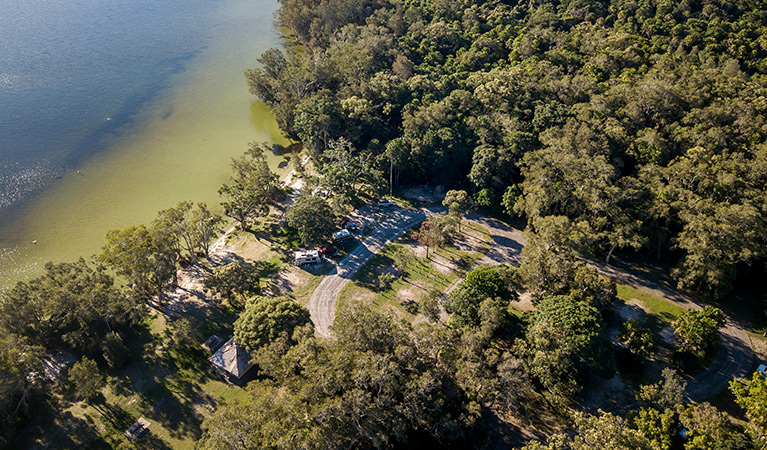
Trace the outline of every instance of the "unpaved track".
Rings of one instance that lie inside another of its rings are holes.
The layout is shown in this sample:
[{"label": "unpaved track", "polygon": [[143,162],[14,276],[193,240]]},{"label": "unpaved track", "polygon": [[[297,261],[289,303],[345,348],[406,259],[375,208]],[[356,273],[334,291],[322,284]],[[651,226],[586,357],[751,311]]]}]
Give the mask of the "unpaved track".
[{"label": "unpaved track", "polygon": [[337,264],[335,268],[321,281],[310,297],[308,305],[312,321],[315,327],[315,334],[319,337],[330,337],[330,329],[334,320],[336,298],[343,287],[367,260],[380,250],[387,243],[396,239],[409,229],[427,218],[427,210],[414,210],[393,206],[386,209],[386,218],[380,221],[375,230],[356,247],[353,251]]},{"label": "unpaved track", "polygon": [[[727,388],[730,380],[747,375],[752,366],[754,356],[749,336],[741,326],[728,318],[727,322],[720,332],[721,337],[716,358],[708,367],[689,380],[686,391],[687,397],[693,401],[701,401]],[[665,285],[643,277],[629,268],[610,266],[587,261],[603,275],[617,282],[668,301],[686,309],[701,309],[703,305],[689,296]],[[507,263],[519,264],[521,250],[525,243],[524,235],[519,231],[491,219],[479,216],[470,218],[472,221],[485,227],[492,236],[494,244],[490,251],[481,261],[485,263]]]},{"label": "unpaved track", "polygon": [[[353,252],[338,264],[337,268],[318,285],[309,302],[309,309],[318,336],[326,337],[330,335],[329,329],[333,322],[335,301],[342,287],[361,266],[367,260],[388,242],[398,237],[408,229],[426,218],[426,212],[398,208],[392,210],[391,216]],[[716,358],[712,363],[688,382],[686,393],[690,400],[701,401],[725,389],[733,378],[746,376],[751,368],[754,356],[749,337],[740,325],[729,318],[724,328],[720,331],[721,337]],[[521,250],[526,242],[522,232],[492,219],[472,214],[468,219],[488,229],[493,242],[489,252],[478,262],[489,264],[511,263],[517,266],[520,262]],[[703,306],[691,297],[665,285],[645,278],[626,267],[607,266],[589,261],[602,275],[638,290],[666,300],[686,309],[699,309]]]},{"label": "unpaved track", "polygon": [[[731,379],[746,376],[752,367],[754,355],[750,340],[744,329],[728,317],[726,324],[720,331],[720,340],[715,360],[705,369],[688,382],[686,393],[688,398],[693,401],[701,401],[726,389]],[[664,299],[686,309],[702,309],[703,305],[689,296],[662,284],[642,277],[626,268],[618,268],[590,262],[601,274],[621,283],[636,289]]]}]

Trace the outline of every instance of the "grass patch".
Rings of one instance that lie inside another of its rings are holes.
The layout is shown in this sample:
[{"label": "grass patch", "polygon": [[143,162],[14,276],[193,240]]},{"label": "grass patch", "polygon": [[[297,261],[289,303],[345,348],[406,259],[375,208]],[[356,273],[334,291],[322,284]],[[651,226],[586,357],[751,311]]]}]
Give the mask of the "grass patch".
[{"label": "grass patch", "polygon": [[316,288],[328,272],[331,270],[332,266],[330,263],[323,263],[322,266],[323,266],[322,270],[317,273],[313,273],[296,267],[289,271],[291,273],[295,276],[296,282],[291,291],[293,297],[296,301],[305,306],[307,305],[312,294]]},{"label": "grass patch", "polygon": [[[134,421],[143,416],[152,423],[149,428],[130,448],[147,449],[193,449],[195,441],[200,437],[202,421],[215,410],[217,405],[247,395],[243,389],[224,383],[209,369],[208,354],[197,344],[183,346],[173,345],[169,338],[166,317],[155,313],[125,334],[124,338],[133,357],[120,369],[107,369],[102,361],[99,368],[106,378],[106,386],[94,400],[88,403],[74,399],[66,386],[57,386],[49,391],[45,402],[46,408],[20,430],[15,444],[20,448],[61,448],[110,449],[129,442],[123,433]],[[232,319],[216,307],[210,318],[200,325],[200,330],[231,327]]]},{"label": "grass patch", "polygon": [[418,315],[417,305],[421,300],[435,291],[442,293],[464,275],[490,248],[490,238],[488,233],[480,227],[475,232],[472,226],[467,228],[472,228],[471,235],[474,244],[467,249],[467,229],[460,235],[462,250],[451,244],[441,247],[436,252],[430,251],[428,258],[413,258],[406,268],[407,277],[396,277],[388,288],[379,287],[379,276],[383,273],[398,274],[393,267],[395,253],[402,248],[412,248],[415,244],[410,233],[385,246],[362,266],[349,283],[342,288],[338,300],[339,305],[352,302],[363,302],[369,304],[376,311],[392,311],[406,320],[415,321]]},{"label": "grass patch", "polygon": [[619,298],[627,302],[634,300],[638,301],[643,310],[655,318],[661,326],[670,325],[685,309],[659,297],[643,292],[626,285],[617,284],[617,294]]}]

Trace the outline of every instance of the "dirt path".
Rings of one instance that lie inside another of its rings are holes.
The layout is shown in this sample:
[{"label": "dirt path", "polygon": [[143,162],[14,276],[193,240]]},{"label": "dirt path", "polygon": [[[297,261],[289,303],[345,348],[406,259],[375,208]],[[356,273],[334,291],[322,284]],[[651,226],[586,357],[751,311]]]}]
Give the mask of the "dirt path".
[{"label": "dirt path", "polygon": [[[720,339],[715,360],[705,369],[688,382],[686,393],[688,398],[693,401],[701,401],[727,388],[729,383],[733,378],[746,376],[752,366],[754,354],[749,337],[743,328],[729,317],[726,324],[720,331]],[[687,295],[660,283],[642,277],[625,267],[606,266],[595,262],[588,262],[603,275],[623,284],[658,297],[687,309],[702,309],[704,305]]]},{"label": "dirt path", "polygon": [[428,213],[424,210],[413,210],[395,206],[389,208],[385,219],[380,221],[374,232],[370,235],[334,268],[319,284],[310,298],[308,306],[312,321],[315,326],[315,334],[319,337],[329,337],[331,333],[330,328],[333,323],[335,314],[335,301],[340,291],[362,265],[385,245],[389,242],[396,239],[409,229],[426,219]]},{"label": "dirt path", "polygon": [[[691,401],[701,401],[727,388],[728,384],[733,378],[745,376],[751,368],[753,360],[753,351],[749,337],[743,328],[730,318],[720,332],[721,337],[716,358],[709,366],[688,382],[686,393]],[[643,277],[626,267],[607,266],[589,261],[601,274],[617,282],[668,301],[686,309],[701,309],[703,305],[687,295],[660,283]],[[479,261],[483,263],[511,263],[519,265],[521,250],[525,243],[525,238],[521,232],[491,219],[480,216],[474,216],[469,219],[485,227],[491,235],[494,243],[489,253]]]},{"label": "dirt path", "polygon": [[[388,242],[398,237],[408,229],[426,218],[425,212],[393,207],[390,217],[381,223],[377,230],[346,258],[339,263],[336,269],[319,284],[310,298],[309,309],[318,336],[326,337],[330,335],[330,327],[333,323],[335,301],[341,289],[365,261],[378,251]],[[700,401],[724,390],[732,378],[745,376],[752,365],[753,351],[749,337],[740,325],[729,319],[723,329],[716,358],[712,363],[688,382],[687,395],[690,400]],[[521,231],[480,215],[470,215],[469,220],[486,228],[493,241],[490,251],[479,260],[480,264],[520,263],[521,251],[526,241]],[[626,267],[607,266],[589,261],[603,275],[616,281],[688,309],[699,309],[703,306],[691,297],[665,285],[646,278]]]}]

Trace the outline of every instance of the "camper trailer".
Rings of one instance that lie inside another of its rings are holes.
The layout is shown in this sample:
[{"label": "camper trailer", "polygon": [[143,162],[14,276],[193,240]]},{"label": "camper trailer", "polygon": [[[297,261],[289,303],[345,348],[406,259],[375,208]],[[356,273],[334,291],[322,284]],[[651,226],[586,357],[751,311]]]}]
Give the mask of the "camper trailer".
[{"label": "camper trailer", "polygon": [[295,264],[297,265],[312,264],[321,262],[321,258],[319,253],[316,249],[303,252],[295,252]]}]

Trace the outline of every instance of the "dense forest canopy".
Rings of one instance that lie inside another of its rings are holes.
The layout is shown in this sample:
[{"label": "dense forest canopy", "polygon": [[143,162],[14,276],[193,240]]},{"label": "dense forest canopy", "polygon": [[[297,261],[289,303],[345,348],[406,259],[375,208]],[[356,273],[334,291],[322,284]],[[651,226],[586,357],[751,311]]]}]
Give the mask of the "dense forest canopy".
[{"label": "dense forest canopy", "polygon": [[292,31],[296,45],[267,51],[246,75],[251,91],[271,106],[283,131],[320,155],[335,139],[346,138],[357,149],[373,152],[394,180],[435,183],[470,189],[501,209],[528,217],[563,216],[589,226],[581,247],[610,257],[617,248],[642,249],[658,257],[678,259],[674,275],[682,287],[716,297],[728,294],[739,268],[765,260],[767,225],[767,144],[767,4],[762,1],[563,1],[415,1],[283,0],[277,20]]}]

